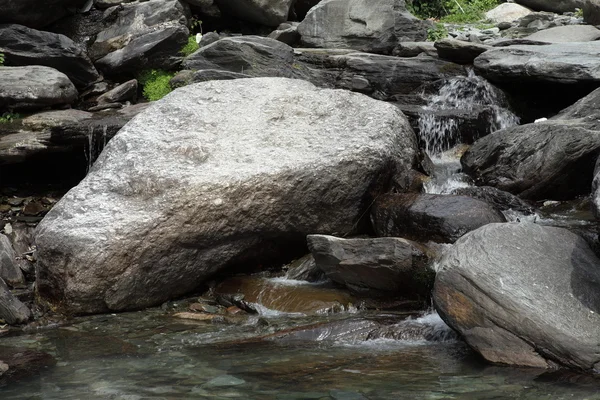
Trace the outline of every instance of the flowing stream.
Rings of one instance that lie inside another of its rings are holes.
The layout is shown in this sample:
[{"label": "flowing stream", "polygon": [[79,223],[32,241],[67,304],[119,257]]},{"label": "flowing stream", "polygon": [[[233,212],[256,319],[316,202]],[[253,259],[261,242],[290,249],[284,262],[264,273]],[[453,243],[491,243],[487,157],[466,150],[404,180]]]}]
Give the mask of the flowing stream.
[{"label": "flowing stream", "polygon": [[[99,399],[132,400],[155,399],[332,399],[336,400],[381,399],[532,399],[600,399],[600,382],[596,379],[575,374],[493,366],[484,362],[456,337],[435,312],[373,311],[355,307],[309,316],[302,313],[278,312],[262,304],[268,293],[261,292],[255,305],[258,315],[208,322],[174,318],[174,312],[187,310],[190,300],[183,300],[145,311],[78,318],[61,327],[2,337],[2,345],[44,351],[56,358],[56,364],[45,368],[36,375],[0,386],[0,399]],[[421,139],[434,163],[436,174],[424,189],[429,193],[450,193],[453,189],[470,185],[468,178],[460,172],[458,123],[451,119],[438,119],[430,112],[419,122]],[[517,123],[516,117],[500,105],[501,100],[488,83],[472,74],[468,77],[451,80],[430,98],[429,109],[444,110],[484,106],[491,110],[489,123],[490,131]],[[308,285],[318,289],[323,282],[317,284],[280,277],[270,279],[268,284],[294,288]]]}]

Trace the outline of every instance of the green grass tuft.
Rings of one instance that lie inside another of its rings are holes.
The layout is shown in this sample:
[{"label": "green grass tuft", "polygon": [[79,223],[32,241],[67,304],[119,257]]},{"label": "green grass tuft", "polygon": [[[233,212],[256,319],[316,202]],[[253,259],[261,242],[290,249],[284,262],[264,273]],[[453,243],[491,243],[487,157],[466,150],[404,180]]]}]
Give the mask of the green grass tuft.
[{"label": "green grass tuft", "polygon": [[2,53],[0,53],[0,66],[3,66],[5,61],[5,55]]},{"label": "green grass tuft", "polygon": [[170,80],[173,78],[174,74],[163,70],[147,70],[141,72],[138,76],[138,81],[143,87],[143,97],[149,101],[155,101],[160,99],[165,96],[173,90],[170,84]]},{"label": "green grass tuft", "polygon": [[448,35],[448,31],[444,25],[439,23],[435,23],[434,28],[429,29],[427,32],[427,41],[431,41],[434,42],[447,37]]},{"label": "green grass tuft", "polygon": [[413,0],[407,3],[409,10],[415,15],[422,19],[438,19],[442,22],[449,23],[470,23],[479,21],[483,19],[486,12],[500,4],[503,0]]},{"label": "green grass tuft", "polygon": [[0,116],[0,123],[10,123],[15,121],[16,120],[21,118],[21,115],[16,113],[6,112],[1,115]]},{"label": "green grass tuft", "polygon": [[199,45],[196,41],[196,37],[195,35],[191,35],[188,39],[188,43],[180,50],[180,54],[181,54],[185,57],[186,57],[193,53],[197,50],[199,49]]}]

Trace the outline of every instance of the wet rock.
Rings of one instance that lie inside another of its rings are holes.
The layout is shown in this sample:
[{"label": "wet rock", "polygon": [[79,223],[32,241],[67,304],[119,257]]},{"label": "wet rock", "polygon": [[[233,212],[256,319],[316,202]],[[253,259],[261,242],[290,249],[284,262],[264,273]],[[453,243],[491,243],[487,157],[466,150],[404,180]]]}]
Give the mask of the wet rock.
[{"label": "wet rock", "polygon": [[493,82],[526,82],[583,83],[600,82],[600,71],[595,68],[595,63],[600,55],[600,41],[580,43],[560,43],[541,46],[521,45],[490,49],[473,60],[476,71],[487,79]]},{"label": "wet rock", "polygon": [[312,282],[323,280],[325,276],[322,270],[318,268],[311,253],[299,259],[294,261],[285,267],[283,269],[287,268],[285,275],[286,279],[307,281]]},{"label": "wet rock", "polygon": [[471,64],[475,58],[484,52],[490,49],[492,47],[486,45],[447,38],[435,42],[435,47],[437,50],[439,57],[459,64]]},{"label": "wet rock", "polygon": [[582,8],[584,21],[588,24],[593,25],[600,25],[600,1],[596,0],[586,0]]},{"label": "wet rock", "polygon": [[23,324],[31,318],[31,311],[20,301],[12,294],[3,279],[0,278],[0,319],[11,325]]},{"label": "wet rock", "polygon": [[56,361],[50,354],[35,350],[23,348],[16,348],[4,346],[0,346],[0,369],[5,371],[0,373],[0,386],[23,379],[39,375],[42,370],[55,365]]},{"label": "wet rock", "polygon": [[112,24],[97,34],[96,38],[90,49],[90,53],[98,68],[108,75],[123,74],[132,74],[146,68],[170,69],[178,65],[181,60],[180,50],[187,43],[189,32],[186,26],[190,11],[187,5],[177,0],[152,0],[145,2],[137,2],[123,5],[118,11],[117,22]]},{"label": "wet rock", "polygon": [[446,243],[455,241],[466,233],[487,224],[495,222],[506,222],[504,216],[491,206],[484,202],[467,196],[462,196],[427,194],[387,194],[378,198],[371,213],[371,217],[375,231],[378,236],[390,236],[401,237],[424,242],[430,241]]},{"label": "wet rock", "polygon": [[307,326],[302,326],[280,331],[274,334],[263,337],[263,339],[287,342],[302,341],[315,341],[353,343],[365,341],[369,336],[373,332],[381,326],[374,321],[363,319],[356,319],[355,318],[338,321],[319,323]]},{"label": "wet rock", "polygon": [[532,214],[536,211],[532,206],[511,193],[503,191],[491,186],[469,186],[471,187],[460,188],[453,190],[452,194],[472,197],[486,202],[494,207],[501,212],[511,210],[526,214]]},{"label": "wet rock", "polygon": [[237,74],[241,74],[254,77],[291,77],[293,73],[292,67],[293,59],[293,49],[289,46],[274,39],[255,36],[242,36],[225,38],[200,49],[186,58],[183,62],[183,67],[192,70],[225,70]]},{"label": "wet rock", "polygon": [[13,24],[0,25],[0,50],[5,56],[5,65],[12,66],[40,65],[53,68],[63,73],[78,87],[85,87],[100,79],[98,72],[87,55],[84,48],[63,35],[31,29],[21,25]]},{"label": "wet rock", "polygon": [[216,0],[216,2],[223,13],[231,15],[243,20],[263,25],[275,27],[284,22],[287,21],[289,12],[294,0],[269,0],[265,1],[257,0]]},{"label": "wet rock", "polygon": [[15,23],[34,28],[40,28],[48,25],[69,13],[69,9],[81,7],[85,2],[85,0],[4,0],[0,6],[0,23]]},{"label": "wet rock", "polygon": [[565,12],[573,12],[577,8],[582,8],[585,0],[555,0],[551,1],[547,0],[517,0],[516,2],[524,6],[534,10],[541,11],[547,11],[561,14]]},{"label": "wet rock", "polygon": [[464,155],[461,160],[464,170],[481,185],[489,185],[527,199],[551,199],[562,200],[589,193],[593,175],[594,165],[600,151],[600,127],[598,109],[600,102],[600,88],[575,103],[547,121],[504,129],[493,133],[477,141]]},{"label": "wet rock", "polygon": [[532,34],[524,38],[524,39],[528,40],[551,43],[582,42],[586,42],[598,40],[600,37],[600,30],[595,27],[587,25],[570,25],[568,26],[561,26],[543,30]]},{"label": "wet rock", "polygon": [[427,36],[427,31],[431,26],[430,22],[419,20],[406,10],[404,1],[398,0],[359,0],[355,1],[345,0],[323,0],[309,11],[305,18],[298,27],[303,43],[310,47],[337,48],[345,48],[374,53],[391,53],[398,42],[409,41],[424,41]]},{"label": "wet rock", "polygon": [[489,224],[466,235],[443,253],[435,283],[434,296],[436,308],[446,323],[459,332],[470,346],[491,362],[526,366],[547,367],[557,364],[581,370],[591,371],[598,368],[600,360],[598,351],[600,334],[600,274],[597,267],[600,261],[583,239],[565,229],[526,223]]},{"label": "wet rock", "polygon": [[423,245],[399,238],[349,239],[343,239],[325,235],[309,235],[306,240],[318,267],[333,281],[346,286],[351,290],[358,293],[367,293],[378,296],[394,296],[409,297],[423,295],[428,295],[432,287],[434,274],[428,270],[428,249]]},{"label": "wet rock", "polygon": [[271,280],[263,278],[247,277],[235,277],[227,280],[218,285],[215,289],[215,294],[243,294],[243,301],[258,309],[259,305],[271,310],[287,313],[299,313],[309,315],[319,314],[344,310],[356,303],[355,299],[344,291],[312,285],[304,285],[290,284],[283,280]]},{"label": "wet rock", "polygon": [[180,313],[173,314],[173,317],[177,318],[193,320],[200,321],[207,321],[209,322],[213,320],[216,316],[217,315],[204,313],[188,312],[178,312]]},{"label": "wet rock", "polygon": [[485,18],[497,24],[500,23],[509,23],[517,20],[531,13],[531,10],[518,4],[514,3],[503,3],[485,13]]},{"label": "wet rock", "polygon": [[399,57],[415,57],[422,54],[434,57],[438,54],[433,42],[402,42],[397,44],[393,51],[393,55]]},{"label": "wet rock", "polygon": [[8,108],[15,110],[31,110],[42,109],[48,107],[69,105],[77,99],[78,93],[75,87],[66,75],[52,68],[43,66],[26,66],[24,67],[0,67],[0,110]]},{"label": "wet rock", "polygon": [[12,286],[18,285],[24,283],[25,280],[23,274],[15,261],[16,255],[9,238],[5,234],[0,234],[0,279],[3,279],[7,283]]},{"label": "wet rock", "polygon": [[[408,168],[416,158],[416,139],[406,120],[393,106],[355,93],[318,89],[306,81],[285,79],[262,78],[201,83],[178,89],[134,119],[110,141],[86,178],[57,203],[38,227],[36,242],[38,247],[37,284],[40,295],[66,312],[88,313],[139,308],[156,304],[196,289],[211,276],[227,266],[266,262],[284,252],[287,257],[302,248],[305,235],[311,232],[353,232],[376,192],[384,190],[390,173]],[[184,186],[186,191],[173,190]]]},{"label": "wet rock", "polygon": [[105,104],[118,102],[122,102],[126,101],[131,100],[135,101],[137,97],[138,83],[136,79],[134,79],[124,83],[105,93],[99,96],[97,100],[98,104]]}]

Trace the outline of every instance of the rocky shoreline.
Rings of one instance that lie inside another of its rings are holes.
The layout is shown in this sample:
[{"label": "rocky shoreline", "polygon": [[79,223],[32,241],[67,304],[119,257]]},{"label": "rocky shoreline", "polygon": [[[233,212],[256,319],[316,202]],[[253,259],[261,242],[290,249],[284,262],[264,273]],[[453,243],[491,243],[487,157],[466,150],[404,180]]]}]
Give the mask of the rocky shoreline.
[{"label": "rocky shoreline", "polygon": [[[245,1],[236,3],[227,0],[53,1],[20,0],[0,5],[0,130],[0,318],[12,333],[71,316],[145,309],[211,288],[232,301],[215,312],[217,296],[179,316],[212,321],[215,315],[250,313],[260,291],[279,292],[258,278],[235,276],[278,271],[293,260],[305,256],[291,279],[329,279],[336,288],[329,292],[297,294],[318,303],[285,312],[332,312],[361,304],[367,308],[427,304],[432,287],[434,304],[445,322],[490,363],[549,368],[565,367],[595,374],[600,367],[600,288],[597,222],[567,230],[524,221],[549,202],[586,198],[596,217],[600,212],[600,137],[599,110],[600,6],[596,0],[566,2],[528,1],[504,3],[488,13],[487,26],[447,24],[445,36],[426,42],[435,24],[413,17],[402,0]],[[470,187],[432,193],[425,188],[437,173],[431,159],[461,142],[470,145],[459,161]],[[151,70],[164,77],[174,91],[156,102],[143,99],[149,89],[142,72]],[[430,126],[446,126],[448,138],[437,138],[435,152],[427,142]],[[516,114],[506,125],[498,122],[509,108]],[[186,55],[181,49],[198,41],[198,49]]]}]

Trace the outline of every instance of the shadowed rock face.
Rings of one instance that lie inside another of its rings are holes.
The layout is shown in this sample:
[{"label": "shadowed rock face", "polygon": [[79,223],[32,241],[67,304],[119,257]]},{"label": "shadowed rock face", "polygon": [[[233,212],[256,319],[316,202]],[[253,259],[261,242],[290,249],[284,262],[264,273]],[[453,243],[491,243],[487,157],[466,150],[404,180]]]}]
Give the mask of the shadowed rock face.
[{"label": "shadowed rock face", "polygon": [[48,25],[67,14],[69,11],[82,6],[86,0],[3,0],[0,6],[0,23],[16,23],[35,28],[40,28]]},{"label": "shadowed rock face", "polygon": [[582,238],[562,228],[546,227],[528,223],[489,224],[466,235],[445,251],[440,262],[434,290],[435,305],[442,318],[465,338],[468,344],[490,361],[499,363],[540,367],[550,366],[554,363],[588,371],[598,368],[600,360],[600,271],[600,261]]},{"label": "shadowed rock face", "polygon": [[506,221],[504,216],[491,206],[480,200],[465,196],[426,194],[387,194],[378,198],[372,210],[371,217],[377,236],[397,236],[425,242],[432,241],[446,243],[453,242],[466,233],[489,223]]},{"label": "shadowed rock face", "polygon": [[165,300],[194,290],[209,277],[227,267],[249,259],[256,264],[264,261],[266,244],[289,254],[302,249],[304,236],[309,233],[353,232],[375,194],[385,190],[392,173],[410,168],[416,158],[416,139],[405,117],[392,105],[350,92],[319,89],[305,81],[271,78],[198,83],[178,89],[134,118],[110,141],[88,176],[59,202],[39,225],[36,238],[38,249],[37,285],[40,295],[66,312],[85,313],[134,309],[161,303]]}]

